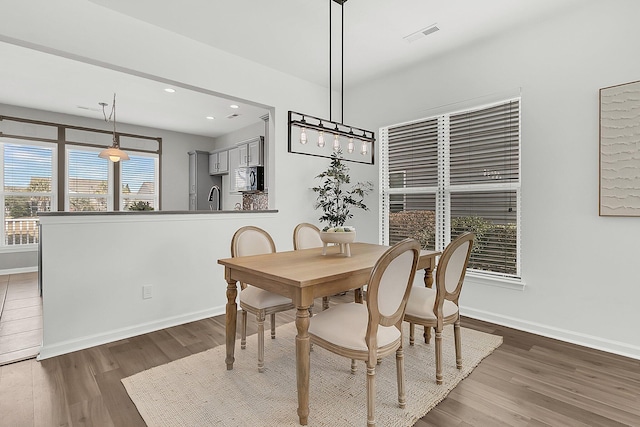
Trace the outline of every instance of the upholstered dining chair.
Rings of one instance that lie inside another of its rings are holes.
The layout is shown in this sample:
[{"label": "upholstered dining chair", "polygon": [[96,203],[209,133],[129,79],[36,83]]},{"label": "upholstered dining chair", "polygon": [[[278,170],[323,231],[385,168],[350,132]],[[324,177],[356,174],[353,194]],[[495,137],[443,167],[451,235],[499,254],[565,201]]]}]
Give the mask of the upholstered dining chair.
[{"label": "upholstered dining chair", "polygon": [[[294,250],[309,249],[323,246],[323,242],[320,237],[320,229],[313,224],[305,223],[300,223],[294,228],[293,239]],[[323,310],[329,309],[329,303],[330,297],[323,297]]]},{"label": "upholstered dining chair", "polygon": [[427,328],[435,328],[435,334],[436,383],[441,385],[443,381],[442,368],[442,332],[444,326],[453,324],[457,369],[462,369],[459,305],[458,302],[473,244],[474,234],[467,232],[454,239],[444,250],[437,265],[435,279],[435,289],[417,286],[412,289],[407,305],[404,320],[410,323],[410,345],[414,345],[414,336],[415,324],[421,325]]},{"label": "upholstered dining chair", "polygon": [[[275,314],[284,311],[295,308],[291,299],[250,285],[245,283],[241,283],[241,290],[239,294],[239,301],[242,312],[241,343],[241,349],[246,349],[247,312],[255,314],[258,328],[258,372],[264,372],[264,323],[267,315],[271,316],[271,338],[275,340]],[[231,244],[231,257],[247,256],[272,253],[276,252],[275,243],[269,234],[263,229],[252,226],[246,226],[237,230],[233,236]]]},{"label": "upholstered dining chair", "polygon": [[309,334],[312,343],[334,353],[351,359],[364,360],[367,368],[367,424],[375,427],[375,370],[378,359],[396,352],[398,399],[400,408],[406,407],[404,380],[404,365],[402,324],[406,304],[415,274],[420,251],[419,243],[412,239],[405,239],[388,249],[377,261],[369,278],[365,304],[355,303],[340,304],[321,312],[310,319]]}]

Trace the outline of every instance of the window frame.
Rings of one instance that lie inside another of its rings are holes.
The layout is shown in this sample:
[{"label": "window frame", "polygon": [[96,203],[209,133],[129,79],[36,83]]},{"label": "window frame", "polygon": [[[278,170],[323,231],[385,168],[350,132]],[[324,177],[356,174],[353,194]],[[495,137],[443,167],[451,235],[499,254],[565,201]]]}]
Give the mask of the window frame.
[{"label": "window frame", "polygon": [[[382,244],[389,245],[389,219],[391,211],[390,195],[436,195],[436,224],[435,249],[442,251],[451,240],[451,196],[459,193],[515,191],[516,217],[516,274],[506,274],[484,270],[468,269],[466,277],[469,281],[514,289],[524,289],[521,270],[522,259],[521,254],[521,191],[522,159],[521,96],[514,96],[506,99],[453,111],[442,111],[435,115],[397,124],[390,125],[380,129],[381,151],[379,171],[380,211],[380,222],[379,239]],[[450,155],[451,151],[449,126],[451,116],[478,111],[518,101],[517,123],[518,179],[507,182],[450,184],[451,168]],[[438,118],[438,137],[437,141],[438,153],[438,183],[436,187],[430,186],[402,188],[390,188],[389,141],[389,129],[400,126],[408,126]]]}]

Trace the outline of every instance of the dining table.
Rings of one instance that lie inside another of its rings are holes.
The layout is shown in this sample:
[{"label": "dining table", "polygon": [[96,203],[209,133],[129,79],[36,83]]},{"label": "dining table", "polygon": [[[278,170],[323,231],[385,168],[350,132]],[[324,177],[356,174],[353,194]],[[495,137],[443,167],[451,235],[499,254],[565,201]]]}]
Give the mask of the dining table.
[{"label": "dining table", "polygon": [[[297,414],[301,425],[307,425],[309,413],[310,360],[310,338],[308,332],[310,321],[309,310],[315,299],[361,288],[367,284],[372,270],[377,261],[390,246],[357,242],[351,244],[350,256],[340,252],[339,246],[328,247],[326,256],[322,254],[323,248],[316,248],[222,259],[217,262],[225,267],[226,293],[227,298],[225,326],[226,340],[226,361],[227,370],[233,370],[236,338],[238,282],[249,284],[290,298],[296,307],[296,371],[298,402]],[[417,269],[425,271],[424,284],[430,288],[434,280],[432,273],[436,265],[436,258],[442,252],[426,250],[421,250]]]}]

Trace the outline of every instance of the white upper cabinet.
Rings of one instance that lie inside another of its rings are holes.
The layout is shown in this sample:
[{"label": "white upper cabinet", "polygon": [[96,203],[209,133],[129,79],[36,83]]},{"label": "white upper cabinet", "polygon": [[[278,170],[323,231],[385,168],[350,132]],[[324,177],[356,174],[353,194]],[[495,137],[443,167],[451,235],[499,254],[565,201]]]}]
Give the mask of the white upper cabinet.
[{"label": "white upper cabinet", "polygon": [[229,173],[229,151],[225,149],[226,150],[218,150],[210,152],[209,157],[209,175],[221,175]]},{"label": "white upper cabinet", "polygon": [[262,136],[260,136],[237,144],[239,156],[239,167],[258,166],[263,166],[264,148],[264,140]]}]

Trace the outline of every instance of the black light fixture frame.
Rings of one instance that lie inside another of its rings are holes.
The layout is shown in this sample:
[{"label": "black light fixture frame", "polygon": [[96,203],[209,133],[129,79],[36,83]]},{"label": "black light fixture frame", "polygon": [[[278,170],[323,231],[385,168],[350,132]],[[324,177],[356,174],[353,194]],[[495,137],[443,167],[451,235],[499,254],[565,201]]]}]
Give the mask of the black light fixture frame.
[{"label": "black light fixture frame", "polygon": [[[360,161],[348,158],[343,158],[343,160],[358,163],[369,164],[374,165],[374,152],[375,132],[343,124],[344,120],[344,98],[343,94],[344,88],[344,4],[347,0],[329,0],[329,120],[323,119],[306,114],[290,111],[288,113],[288,152],[299,154],[303,154],[320,157],[330,158],[331,155],[308,153],[304,153],[293,151],[292,134],[292,127],[297,127],[307,129],[312,129],[333,135],[344,136],[345,138],[357,140],[363,143],[370,143],[370,161]],[[341,27],[341,115],[341,122],[334,122],[332,119],[332,65],[331,8],[332,2],[338,3],[341,7],[342,22]]]}]

